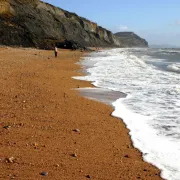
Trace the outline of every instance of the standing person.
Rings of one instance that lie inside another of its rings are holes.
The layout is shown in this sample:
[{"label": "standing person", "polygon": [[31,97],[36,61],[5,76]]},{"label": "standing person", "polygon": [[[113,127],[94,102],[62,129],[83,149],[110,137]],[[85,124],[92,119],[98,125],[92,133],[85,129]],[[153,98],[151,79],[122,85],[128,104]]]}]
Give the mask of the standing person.
[{"label": "standing person", "polygon": [[58,54],[58,50],[56,46],[55,46],[54,50],[55,56],[56,58]]}]

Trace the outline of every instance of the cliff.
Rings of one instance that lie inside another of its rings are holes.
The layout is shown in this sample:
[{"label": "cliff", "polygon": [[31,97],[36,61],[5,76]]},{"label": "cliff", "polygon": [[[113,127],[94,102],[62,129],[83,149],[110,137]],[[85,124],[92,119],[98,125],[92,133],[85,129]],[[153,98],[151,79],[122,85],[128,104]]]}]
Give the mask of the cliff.
[{"label": "cliff", "polygon": [[144,39],[143,39],[134,33],[132,32],[120,32],[113,34],[118,37],[120,42],[121,42],[123,48],[124,47],[148,47],[148,42]]},{"label": "cliff", "polygon": [[47,3],[42,2],[38,0],[0,0],[0,45],[32,47],[47,49],[52,48],[54,45],[56,43],[63,47],[64,47],[63,43],[68,41],[68,45],[72,46],[72,42],[79,47],[93,46],[110,47],[132,47],[136,46],[141,47],[147,47],[148,43],[143,39],[133,33],[117,33],[114,35],[109,31],[97,25],[97,24],[79,16],[74,13],[71,13],[60,8],[55,7]]},{"label": "cliff", "polygon": [[22,46],[27,47],[50,48],[57,42],[61,42],[65,40],[72,40],[76,42],[82,46],[120,46],[121,44],[117,37],[115,36],[109,31],[99,26],[95,23],[90,21],[75,14],[53,6],[47,3],[42,2],[38,0],[0,0],[0,45]]}]

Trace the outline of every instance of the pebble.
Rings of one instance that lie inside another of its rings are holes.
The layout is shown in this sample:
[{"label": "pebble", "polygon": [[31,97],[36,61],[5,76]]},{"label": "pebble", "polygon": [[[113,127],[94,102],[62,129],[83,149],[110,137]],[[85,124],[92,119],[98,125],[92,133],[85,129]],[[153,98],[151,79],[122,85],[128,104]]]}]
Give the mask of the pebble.
[{"label": "pebble", "polygon": [[81,131],[78,129],[73,129],[73,131],[79,133]]},{"label": "pebble", "polygon": [[87,176],[85,177],[90,179],[92,177],[89,175],[85,175]]},{"label": "pebble", "polygon": [[0,121],[0,125],[3,125],[5,123],[1,122]]},{"label": "pebble", "polygon": [[39,144],[35,142],[34,144],[33,142],[33,146],[37,147],[38,145]]},{"label": "pebble", "polygon": [[125,154],[127,155],[124,155],[124,157],[129,158],[129,155]]},{"label": "pebble", "polygon": [[23,123],[19,123],[19,126],[23,126],[24,124]]},{"label": "pebble", "polygon": [[5,126],[2,128],[8,129],[12,126],[7,126],[9,125]]},{"label": "pebble", "polygon": [[75,153],[70,156],[74,157],[77,157],[77,154]]},{"label": "pebble", "polygon": [[41,172],[40,175],[45,176],[49,175],[48,174],[48,172]]},{"label": "pebble", "polygon": [[7,160],[9,163],[13,163],[15,158],[13,157],[9,157],[11,158],[7,158]]}]

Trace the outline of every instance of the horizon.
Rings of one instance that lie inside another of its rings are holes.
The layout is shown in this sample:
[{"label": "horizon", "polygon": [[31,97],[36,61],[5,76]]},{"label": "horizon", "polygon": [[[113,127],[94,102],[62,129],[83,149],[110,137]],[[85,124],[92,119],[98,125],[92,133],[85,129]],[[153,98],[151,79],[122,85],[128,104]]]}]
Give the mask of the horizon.
[{"label": "horizon", "polygon": [[80,0],[74,1],[68,0],[61,2],[56,1],[58,0],[43,0],[43,1],[63,9],[77,14],[78,15],[96,23],[100,26],[113,32],[113,33],[120,32],[127,32],[131,31],[135,33],[144,39],[146,39],[149,45],[165,45],[176,46],[180,47],[180,19],[179,15],[180,7],[180,1],[176,0],[166,0],[165,4],[164,1],[160,0],[158,2],[154,0],[145,0],[147,1],[139,0],[137,3],[131,0],[127,0],[125,3],[123,0],[111,0],[111,3],[106,3],[106,1],[99,0],[98,2],[93,0],[86,2],[84,0]]}]

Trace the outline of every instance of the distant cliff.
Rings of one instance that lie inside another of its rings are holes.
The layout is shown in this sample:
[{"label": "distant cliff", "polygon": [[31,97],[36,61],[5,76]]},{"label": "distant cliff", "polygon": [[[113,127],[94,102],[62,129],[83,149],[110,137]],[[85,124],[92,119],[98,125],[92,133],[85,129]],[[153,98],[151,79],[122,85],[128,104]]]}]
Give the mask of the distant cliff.
[{"label": "distant cliff", "polygon": [[144,39],[143,39],[134,33],[132,32],[120,32],[113,34],[118,37],[121,43],[122,47],[148,47],[148,42]]},{"label": "distant cliff", "polygon": [[56,42],[60,42],[66,40],[72,40],[84,46],[120,46],[121,44],[117,37],[115,36],[109,31],[99,26],[95,23],[90,21],[75,14],[53,6],[47,3],[42,2],[38,0],[0,0],[0,44],[6,45],[45,48],[49,48],[53,46]]}]

